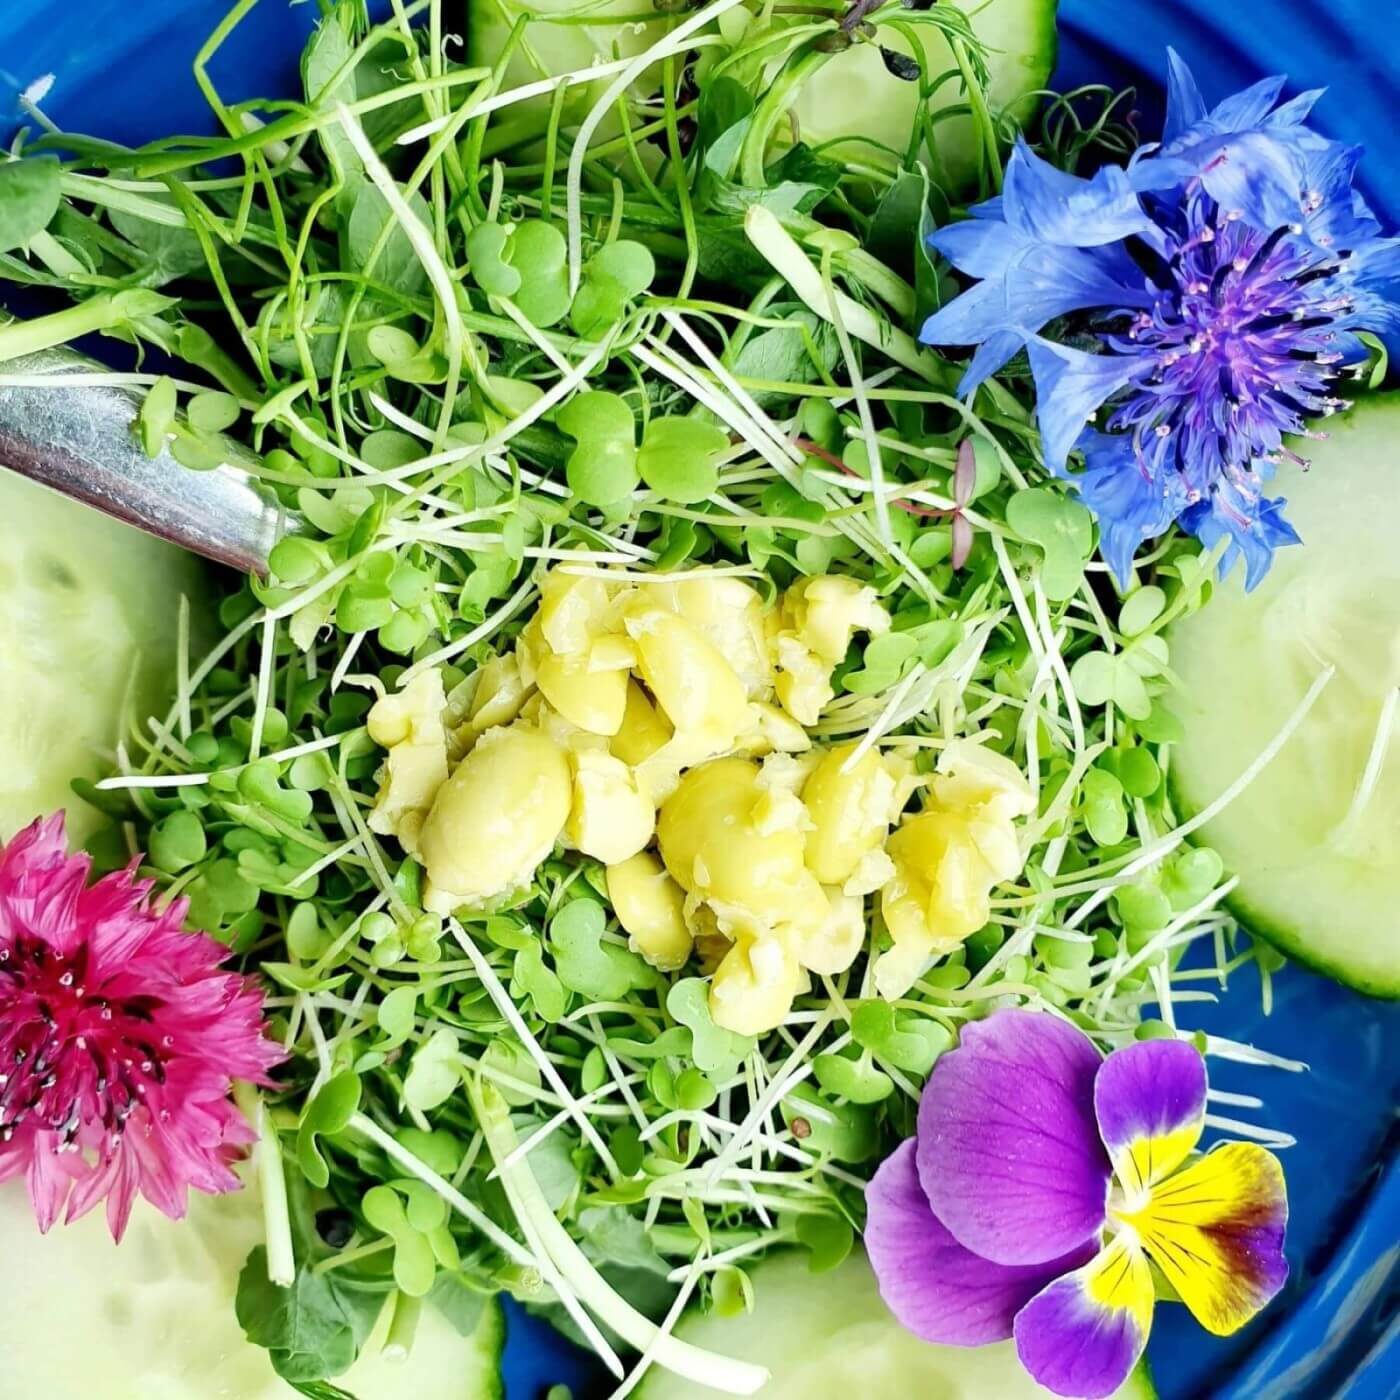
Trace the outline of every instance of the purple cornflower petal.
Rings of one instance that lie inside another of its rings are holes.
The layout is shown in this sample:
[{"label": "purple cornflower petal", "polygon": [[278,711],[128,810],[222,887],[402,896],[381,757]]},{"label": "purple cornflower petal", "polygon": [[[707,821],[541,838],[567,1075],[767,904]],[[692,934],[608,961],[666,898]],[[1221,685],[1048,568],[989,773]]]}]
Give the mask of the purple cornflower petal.
[{"label": "purple cornflower petal", "polygon": [[[1056,170],[1020,142],[1008,163],[1003,196],[976,207],[971,221],[935,232],[931,241],[964,272],[981,280],[930,318],[922,333],[928,343],[978,347],[961,389],[969,394],[1026,345],[1036,374],[1046,465],[1062,474],[1071,448],[1096,446],[1095,461],[1077,482],[1099,519],[1105,556],[1121,580],[1129,573],[1132,550],[1175,520],[1207,543],[1228,540],[1222,569],[1243,558],[1250,587],[1265,574],[1275,548],[1297,539],[1262,488],[1275,462],[1295,457],[1284,441],[1347,403],[1335,393],[1340,374],[1366,351],[1357,333],[1400,331],[1400,243],[1388,239],[1352,185],[1358,153],[1302,126],[1319,94],[1308,91],[1278,106],[1282,79],[1266,79],[1207,110],[1188,68],[1171,52],[1168,113],[1162,146],[1140,150],[1124,170],[1108,167],[1088,181]],[[1066,316],[1066,330],[1099,336],[1101,354],[1050,350],[1037,338],[1047,324]],[[1125,440],[1117,455],[1103,449],[1103,437]],[[1113,465],[1132,478],[1116,484],[1106,476]],[[1105,412],[1090,432],[1085,422],[1102,405]]]},{"label": "purple cornflower petal", "polygon": [[1014,1331],[1019,1359],[1038,1384],[1061,1395],[1093,1400],[1112,1395],[1126,1380],[1144,1351],[1154,1309],[1153,1281],[1146,1258],[1131,1240],[1120,1234],[1088,1265],[1051,1283],[1022,1309],[1015,1320]]},{"label": "purple cornflower petal", "polygon": [[933,1212],[961,1245],[984,1258],[1005,1265],[1040,1265],[1072,1252],[1095,1237],[1104,1224],[1110,1169],[1093,1114],[1093,1081],[1102,1060],[1083,1032],[1049,1014],[1007,1008],[963,1029],[959,1048],[938,1060],[919,1105],[917,1160],[919,1175]]},{"label": "purple cornflower petal", "polygon": [[1053,473],[1064,476],[1069,455],[1097,410],[1132,378],[1146,369],[1129,357],[1097,355],[1037,337],[1027,347],[1037,389],[1038,415],[1045,465]]},{"label": "purple cornflower petal", "polygon": [[1079,444],[1085,460],[1085,470],[1073,479],[1084,504],[1097,516],[1100,529],[1100,551],[1120,584],[1126,586],[1132,572],[1132,558],[1139,546],[1166,530],[1186,506],[1187,489],[1177,473],[1162,470],[1160,461],[1150,456],[1155,449],[1158,458],[1165,449],[1163,441],[1148,439],[1147,455],[1140,459],[1134,439],[1123,434],[1108,435],[1091,429]]},{"label": "purple cornflower petal", "polygon": [[1135,1200],[1181,1166],[1198,1142],[1204,1127],[1207,1081],[1204,1059],[1192,1044],[1177,1040],[1153,1040],[1127,1046],[1112,1053],[1099,1069],[1094,1085],[1095,1109],[1101,1137],[1109,1153],[1118,1182],[1130,1200]]},{"label": "purple cornflower petal", "polygon": [[1064,172],[1035,154],[1021,137],[1017,139],[1015,158],[1008,164],[1001,202],[1007,223],[1037,242],[1084,248],[1116,242],[1133,234],[1149,233],[1152,225],[1123,169],[1105,165],[1090,180]]},{"label": "purple cornflower petal", "polygon": [[1032,1266],[1005,1266],[985,1260],[959,1244],[933,1213],[918,1178],[914,1141],[906,1141],[883,1163],[866,1192],[868,1215],[864,1243],[886,1304],[902,1326],[928,1342],[976,1347],[1011,1337],[1016,1313],[1050,1281],[1082,1264],[1095,1253],[1092,1241],[1064,1258]]}]

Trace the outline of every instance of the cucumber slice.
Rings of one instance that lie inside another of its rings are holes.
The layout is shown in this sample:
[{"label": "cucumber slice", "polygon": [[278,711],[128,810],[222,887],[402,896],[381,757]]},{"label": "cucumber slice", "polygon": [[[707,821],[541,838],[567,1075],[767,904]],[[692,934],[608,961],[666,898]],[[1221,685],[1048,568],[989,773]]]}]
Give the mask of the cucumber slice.
[{"label": "cucumber slice", "polygon": [[[23,1186],[13,1182],[0,1189],[0,1251],[24,1266],[0,1272],[0,1393],[56,1400],[214,1400],[296,1400],[296,1392],[274,1372],[267,1353],[246,1340],[234,1316],[237,1278],[250,1249],[262,1239],[262,1214],[254,1191],[212,1198],[192,1193],[188,1218],[176,1223],[139,1201],[121,1246],[113,1245],[101,1209],[40,1237]],[[387,1307],[355,1365],[334,1384],[361,1400],[500,1400],[505,1327],[502,1311],[493,1299],[472,1336],[464,1339],[437,1310],[425,1306],[410,1354],[402,1361],[389,1360],[381,1350],[388,1323]]]},{"label": "cucumber slice", "polygon": [[[504,51],[513,29],[523,15],[530,20],[507,65],[501,86],[503,92],[544,78],[589,68],[594,63],[635,56],[655,44],[676,21],[675,14],[656,13],[652,0],[467,0],[467,52],[469,64],[494,66]],[[545,134],[553,95],[545,95],[522,103],[493,119],[492,133],[506,132],[519,138]],[[612,81],[612,76],[569,87],[565,111],[574,124],[587,113]],[[640,76],[631,90],[642,96],[655,92],[660,81],[660,65],[653,65]],[[622,132],[617,116],[610,112],[595,132],[594,143],[601,143]]]},{"label": "cucumber slice", "polygon": [[[1336,674],[1288,743],[1256,781],[1199,832],[1241,879],[1230,905],[1243,924],[1298,960],[1372,996],[1400,998],[1400,708],[1395,704],[1400,668],[1400,393],[1363,399],[1347,416],[1328,420],[1329,439],[1294,445],[1313,462],[1310,470],[1282,469],[1277,487],[1305,544],[1279,550],[1269,577],[1251,594],[1245,594],[1239,570],[1217,587],[1208,605],[1169,630],[1170,656],[1182,686],[1170,703],[1186,725],[1172,758],[1172,791],[1186,816],[1216,799],[1271,740],[1326,665],[1335,665]],[[1370,761],[1375,779],[1367,797],[1361,787]],[[1386,717],[1396,722],[1385,744]]]},{"label": "cucumber slice", "polygon": [[[847,1400],[868,1396],[924,1396],[941,1400],[1027,1400],[1050,1395],[1025,1375],[1011,1342],[976,1348],[945,1347],[923,1342],[902,1328],[884,1306],[865,1256],[857,1251],[832,1272],[813,1276],[805,1254],[787,1253],[766,1260],[750,1273],[756,1297],[753,1312],[727,1319],[692,1308],[681,1320],[675,1334],[694,1344],[769,1367],[773,1379],[758,1393],[763,1400]],[[641,1400],[696,1400],[696,1387],[690,1382],[653,1368],[637,1392]],[[1154,1400],[1156,1393],[1144,1362],[1117,1393],[1115,1400]]]},{"label": "cucumber slice", "polygon": [[77,844],[101,824],[101,815],[72,795],[70,779],[95,777],[100,753],[113,750],[126,697],[139,717],[150,713],[173,690],[178,600],[182,592],[191,597],[197,624],[208,589],[202,566],[193,557],[0,468],[0,519],[17,522],[0,553],[0,774],[0,841],[38,816],[60,807],[68,810],[70,838]]},{"label": "cucumber slice", "polygon": [[[836,141],[824,154],[886,165],[904,156],[917,117],[919,84],[897,78],[888,68],[879,46],[913,58],[919,53],[908,35],[915,35],[923,52],[922,70],[932,78],[958,66],[941,29],[906,15],[901,23],[878,25],[878,43],[858,43],[832,56],[803,84],[793,108],[801,138],[813,147]],[[1023,123],[1035,109],[1034,93],[1047,84],[1056,59],[1056,0],[958,0],[956,7],[944,0],[939,11],[959,8],[967,14],[973,32],[988,48],[988,108],[998,129],[1003,116]],[[965,187],[978,171],[981,142],[971,116],[962,114],[935,120],[932,174],[950,191]],[[945,82],[929,101],[930,116],[967,102],[960,79]]]}]

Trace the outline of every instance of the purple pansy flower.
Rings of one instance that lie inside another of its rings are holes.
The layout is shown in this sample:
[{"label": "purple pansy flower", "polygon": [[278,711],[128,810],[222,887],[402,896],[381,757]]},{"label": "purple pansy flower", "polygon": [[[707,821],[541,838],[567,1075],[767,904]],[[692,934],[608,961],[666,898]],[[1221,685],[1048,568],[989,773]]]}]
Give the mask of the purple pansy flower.
[{"label": "purple pansy flower", "polygon": [[[1172,52],[1164,143],[1139,151],[1127,168],[1108,166],[1088,180],[1056,169],[1019,142],[1008,163],[1002,196],[973,207],[970,220],[935,231],[930,243],[977,283],[927,320],[921,337],[928,343],[977,347],[960,388],[967,395],[1025,347],[1037,387],[1044,458],[1050,471],[1067,476],[1070,450],[1081,449],[1086,467],[1071,479],[1100,522],[1103,554],[1120,580],[1127,581],[1135,549],[1176,521],[1209,546],[1226,541],[1225,570],[1242,556],[1249,587],[1263,578],[1275,547],[1298,539],[1264,489],[1278,461],[1297,459],[1282,439],[1306,432],[1305,420],[1346,405],[1333,391],[1344,367],[1366,355],[1356,332],[1400,330],[1400,308],[1384,295],[1385,284],[1400,279],[1400,239],[1380,237],[1380,226],[1351,184],[1360,150],[1322,138],[1303,124],[1320,92],[1307,92],[1277,106],[1284,79],[1268,78],[1208,110],[1186,65]],[[1096,354],[1043,339],[1047,322],[1085,313],[1103,348]]]},{"label": "purple pansy flower", "polygon": [[1207,1330],[1228,1335],[1253,1317],[1281,1288],[1288,1274],[1283,1252],[1287,1207],[1282,1171],[1275,1156],[1253,1143],[1230,1143],[1193,1158],[1204,1124],[1207,1082],[1204,1060],[1191,1044],[1173,1039],[1136,1043],[1102,1058],[1084,1033],[1049,1013],[1008,1009],[965,1027],[959,1048],[939,1059],[921,1097],[917,1134],[883,1163],[868,1189],[865,1244],[885,1301],[902,1325],[930,1342],[974,1347],[1014,1336],[1021,1361],[1037,1383],[1063,1396],[1108,1397],[1127,1379],[1145,1347],[1155,1305],[1153,1264]]}]

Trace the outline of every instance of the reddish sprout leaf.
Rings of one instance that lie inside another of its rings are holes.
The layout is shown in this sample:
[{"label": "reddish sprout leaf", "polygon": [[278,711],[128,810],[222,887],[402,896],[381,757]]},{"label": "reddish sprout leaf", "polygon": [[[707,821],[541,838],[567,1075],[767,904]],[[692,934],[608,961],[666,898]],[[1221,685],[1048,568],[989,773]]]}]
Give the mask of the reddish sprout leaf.
[{"label": "reddish sprout leaf", "polygon": [[966,437],[959,443],[954,478],[954,499],[959,506],[964,506],[970,503],[976,483],[976,458],[972,437]]},{"label": "reddish sprout leaf", "polygon": [[974,531],[972,525],[960,512],[953,516],[951,528],[952,544],[950,561],[954,569],[959,569],[965,564],[973,546]]}]

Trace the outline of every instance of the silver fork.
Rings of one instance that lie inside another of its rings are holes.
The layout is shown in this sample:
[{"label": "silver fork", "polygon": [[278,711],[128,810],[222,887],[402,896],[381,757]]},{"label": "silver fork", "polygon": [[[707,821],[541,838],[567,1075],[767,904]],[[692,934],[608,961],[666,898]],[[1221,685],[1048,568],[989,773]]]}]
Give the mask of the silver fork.
[{"label": "silver fork", "polygon": [[[179,464],[166,448],[155,459],[147,456],[131,432],[141,401],[138,391],[88,378],[108,373],[104,367],[65,348],[0,362],[0,465],[192,552],[242,571],[266,575],[269,551],[281,536],[300,522],[280,505],[273,493],[250,474],[251,456],[237,442],[223,438],[225,463],[212,471],[193,471]],[[23,528],[23,522],[7,522],[9,528]]]}]

